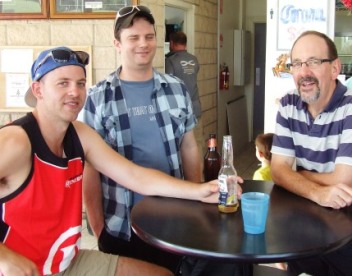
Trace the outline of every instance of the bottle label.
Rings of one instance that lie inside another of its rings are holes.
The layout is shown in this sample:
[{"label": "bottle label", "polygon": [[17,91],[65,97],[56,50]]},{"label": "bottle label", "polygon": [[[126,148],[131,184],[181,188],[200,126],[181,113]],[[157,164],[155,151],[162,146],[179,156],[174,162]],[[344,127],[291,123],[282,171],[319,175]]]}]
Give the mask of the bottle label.
[{"label": "bottle label", "polygon": [[232,206],[237,204],[238,203],[237,198],[237,180],[235,176],[220,175],[218,178],[218,183],[220,192],[219,199],[219,205],[228,206]]}]

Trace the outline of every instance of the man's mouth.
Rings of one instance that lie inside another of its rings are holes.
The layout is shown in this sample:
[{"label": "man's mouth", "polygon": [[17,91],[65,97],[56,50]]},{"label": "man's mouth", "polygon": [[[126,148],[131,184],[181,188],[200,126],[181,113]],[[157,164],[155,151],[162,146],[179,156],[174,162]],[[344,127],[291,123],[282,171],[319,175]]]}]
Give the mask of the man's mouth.
[{"label": "man's mouth", "polygon": [[301,78],[299,81],[299,86],[303,88],[308,88],[314,85],[318,85],[318,80],[316,78],[310,77],[306,77],[308,78]]},{"label": "man's mouth", "polygon": [[145,51],[146,52],[137,52],[138,55],[147,55],[149,53]]},{"label": "man's mouth", "polygon": [[75,101],[68,101],[70,102],[65,102],[65,105],[73,107],[75,107],[79,106],[79,103]]}]

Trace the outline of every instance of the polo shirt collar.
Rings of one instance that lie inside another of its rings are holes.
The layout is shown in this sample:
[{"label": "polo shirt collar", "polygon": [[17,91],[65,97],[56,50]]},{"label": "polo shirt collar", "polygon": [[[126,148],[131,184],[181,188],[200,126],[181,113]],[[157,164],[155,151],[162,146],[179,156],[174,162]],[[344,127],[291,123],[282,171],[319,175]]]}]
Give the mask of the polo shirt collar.
[{"label": "polo shirt collar", "polygon": [[[342,84],[339,80],[336,80],[336,87],[331,99],[330,100],[328,104],[325,108],[323,112],[328,112],[332,111],[337,108],[339,104],[343,98],[347,90],[347,87]],[[302,101],[301,97],[299,97],[297,104],[297,108],[300,109],[307,109],[307,105],[306,103]]]}]

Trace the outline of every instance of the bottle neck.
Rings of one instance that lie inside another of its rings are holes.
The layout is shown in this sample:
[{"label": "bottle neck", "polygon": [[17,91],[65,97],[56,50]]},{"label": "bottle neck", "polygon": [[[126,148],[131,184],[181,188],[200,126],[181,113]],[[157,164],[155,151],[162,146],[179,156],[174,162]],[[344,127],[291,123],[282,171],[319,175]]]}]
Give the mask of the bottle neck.
[{"label": "bottle neck", "polygon": [[208,141],[208,150],[211,151],[216,151],[217,149],[217,143],[216,138],[210,138]]},{"label": "bottle neck", "polygon": [[222,165],[225,166],[233,166],[233,152],[232,143],[231,139],[224,139],[223,144],[222,161]]}]

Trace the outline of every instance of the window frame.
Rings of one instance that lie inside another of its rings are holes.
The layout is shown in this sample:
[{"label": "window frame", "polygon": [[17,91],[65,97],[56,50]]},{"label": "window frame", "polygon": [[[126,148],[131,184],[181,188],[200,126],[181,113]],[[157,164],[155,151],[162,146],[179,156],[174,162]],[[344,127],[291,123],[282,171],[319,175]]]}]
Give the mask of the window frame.
[{"label": "window frame", "polygon": [[[57,2],[61,0],[50,0],[50,18],[57,19],[114,19],[116,15],[116,12],[123,6],[119,5],[116,11],[108,12],[58,12],[57,9]],[[137,5],[139,2],[139,0],[125,0],[125,6],[133,5]],[[86,0],[82,0],[82,4],[84,4]]]},{"label": "window frame", "polygon": [[[3,13],[1,8],[0,15],[0,20],[7,20],[26,19],[47,19],[49,14],[48,11],[49,10],[48,1],[44,0],[40,0],[40,3],[41,11],[37,13],[28,12],[14,13]],[[7,2],[1,2],[1,5],[0,5],[2,8],[2,4]],[[17,0],[13,0],[15,1]]]}]

